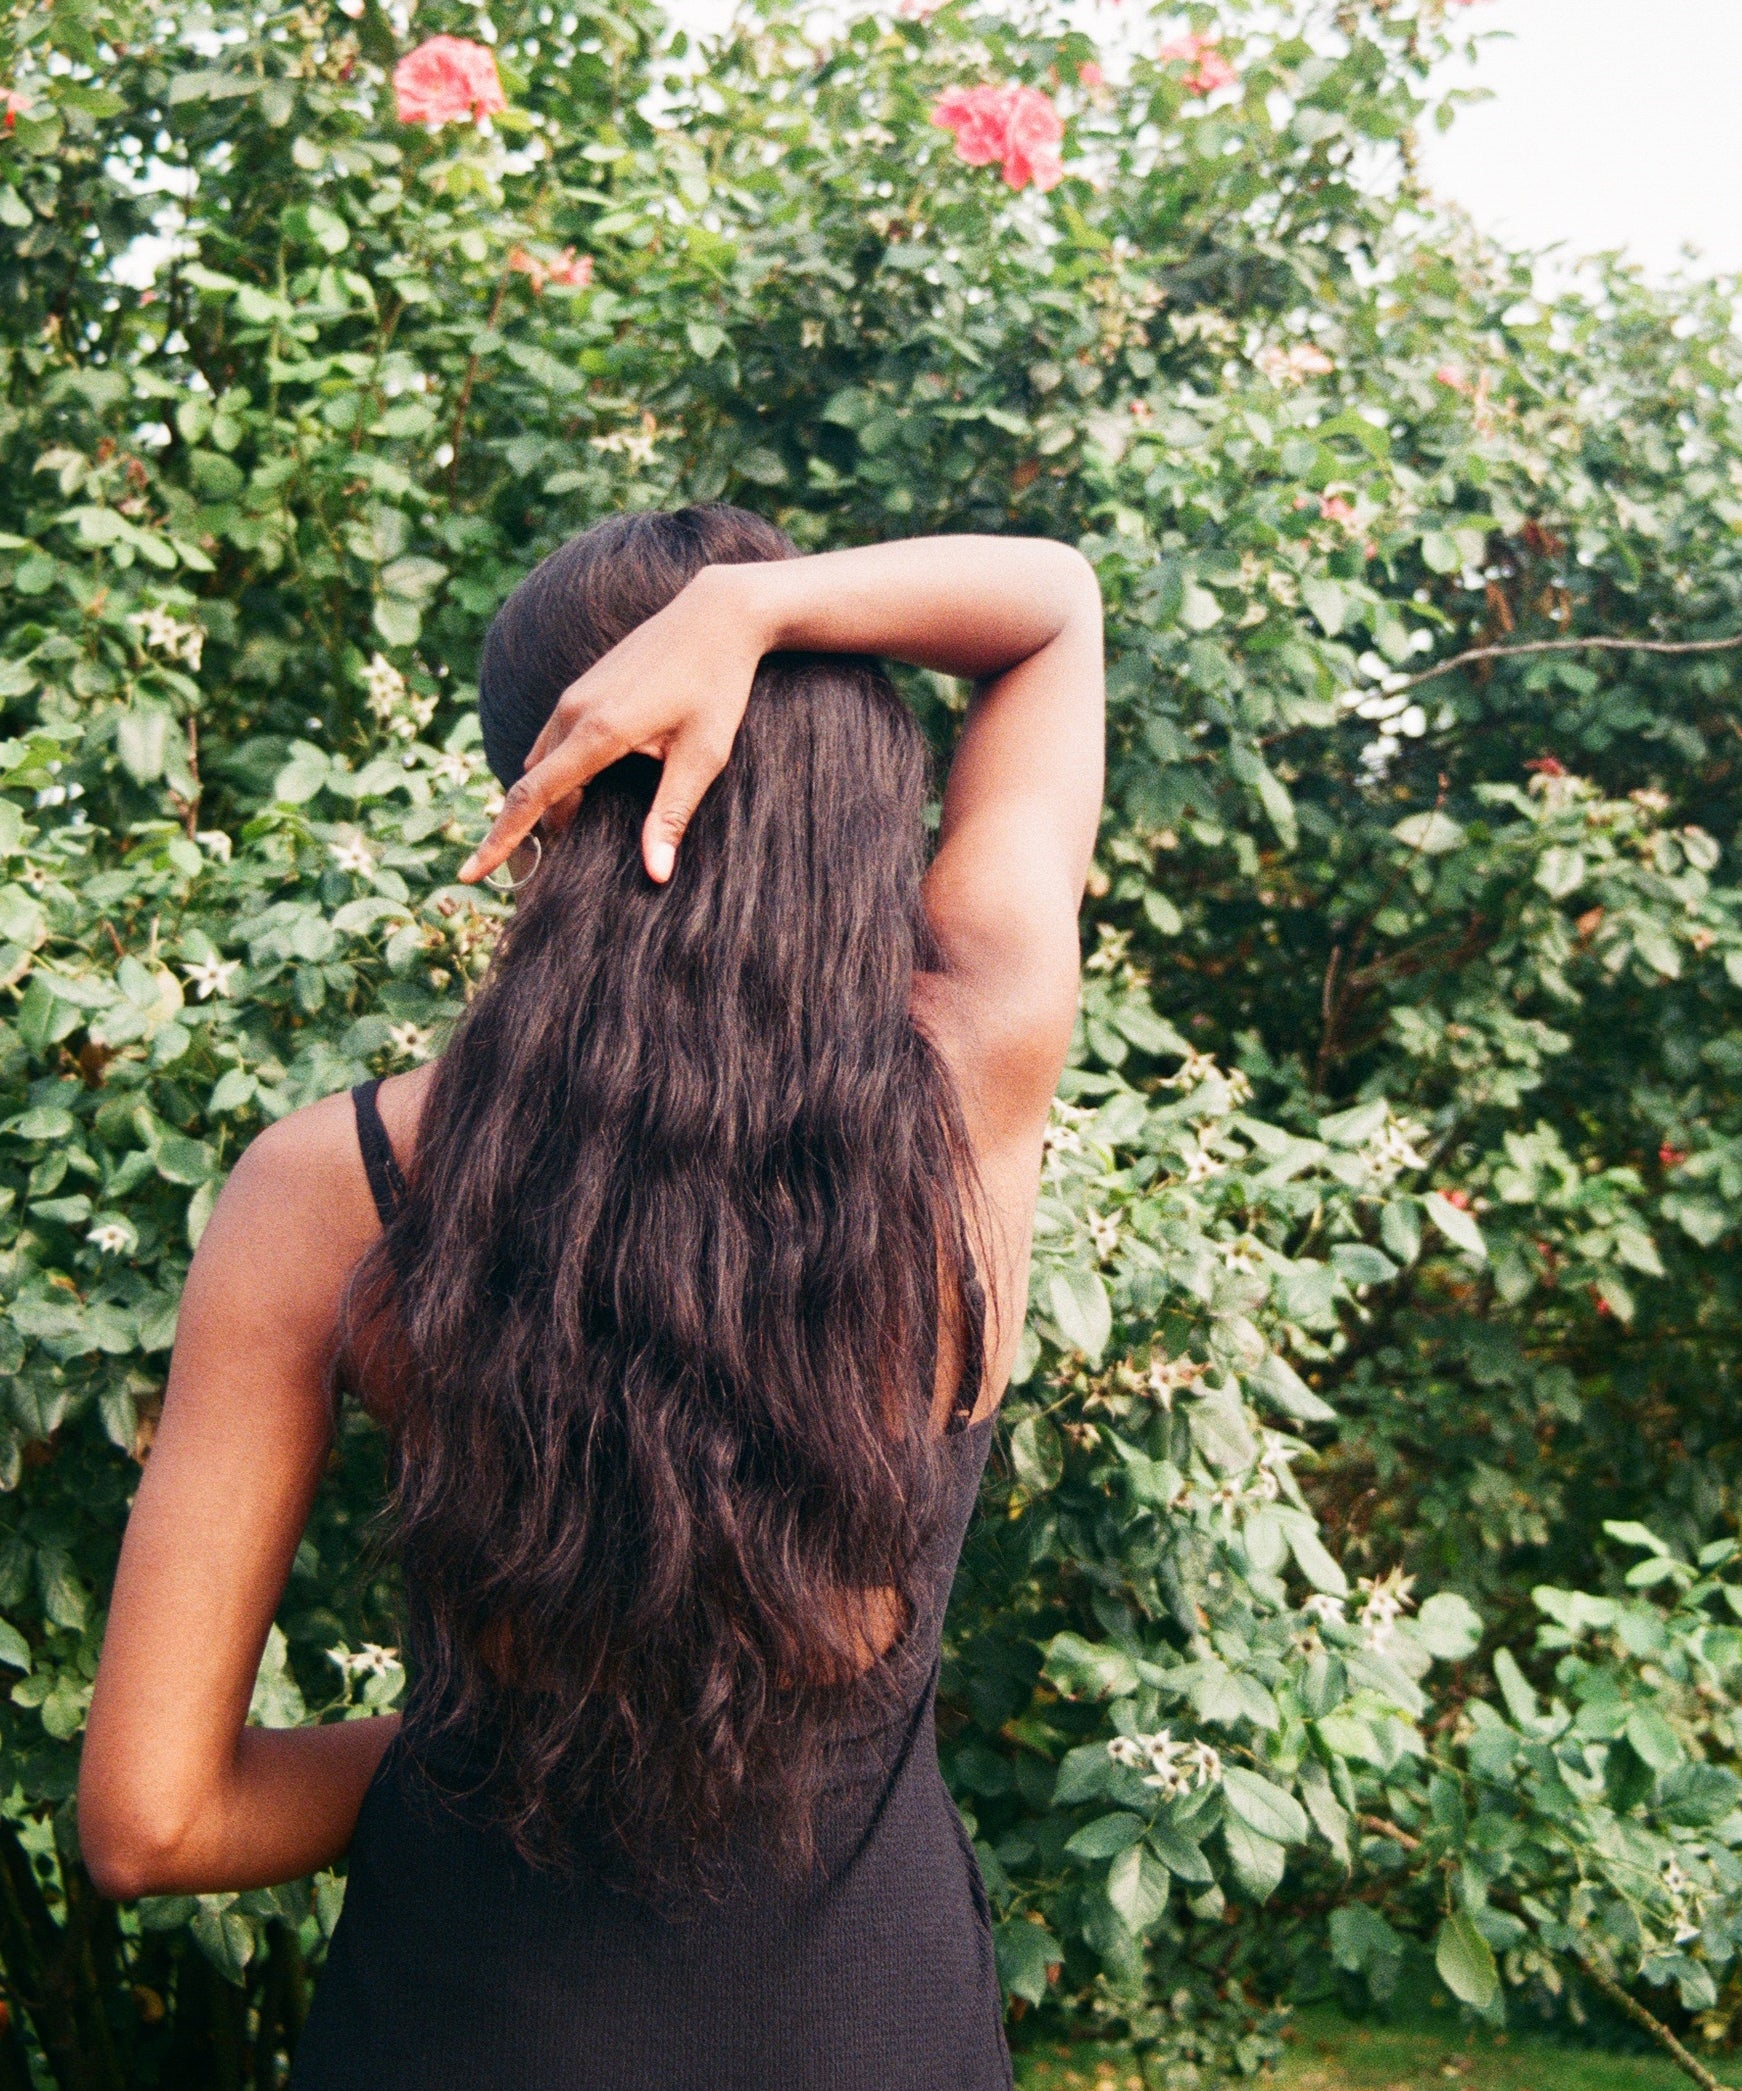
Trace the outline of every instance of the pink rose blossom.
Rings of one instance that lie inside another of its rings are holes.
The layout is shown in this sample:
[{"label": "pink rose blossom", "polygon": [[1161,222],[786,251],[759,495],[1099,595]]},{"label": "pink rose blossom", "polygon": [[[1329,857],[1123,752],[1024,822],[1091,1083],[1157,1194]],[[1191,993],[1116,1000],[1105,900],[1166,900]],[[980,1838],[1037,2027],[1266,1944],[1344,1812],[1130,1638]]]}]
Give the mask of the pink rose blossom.
[{"label": "pink rose blossom", "polygon": [[437,127],[471,116],[476,119],[500,113],[508,107],[493,55],[487,47],[466,39],[437,34],[401,59],[393,73],[399,121],[406,124],[421,123]]},{"label": "pink rose blossom", "polygon": [[1189,94],[1206,97],[1218,89],[1236,84],[1239,76],[1234,68],[1216,47],[1217,39],[1193,32],[1163,45],[1157,53],[1158,61],[1167,64],[1178,63],[1190,66],[1184,82]]},{"label": "pink rose blossom", "polygon": [[1355,521],[1355,511],[1349,502],[1341,496],[1324,496],[1320,503],[1321,519],[1347,525]]},{"label": "pink rose blossom", "polygon": [[952,88],[937,101],[932,114],[932,124],[955,133],[957,156],[972,167],[1000,163],[1004,181],[1015,190],[1033,184],[1045,192],[1064,178],[1058,148],[1065,126],[1047,95],[1026,86]]},{"label": "pink rose blossom", "polygon": [[508,271],[528,275],[535,293],[541,293],[547,283],[576,288],[584,287],[591,282],[593,266],[592,256],[577,257],[575,248],[569,246],[558,259],[551,261],[541,259],[519,245],[511,250],[507,260]]},{"label": "pink rose blossom", "polygon": [[1441,385],[1460,393],[1466,393],[1471,389],[1467,377],[1455,365],[1447,364],[1439,367],[1434,374],[1435,381]]},{"label": "pink rose blossom", "polygon": [[1105,85],[1105,76],[1102,67],[1096,61],[1087,61],[1079,65],[1077,72],[1079,84],[1090,89],[1099,89]]}]

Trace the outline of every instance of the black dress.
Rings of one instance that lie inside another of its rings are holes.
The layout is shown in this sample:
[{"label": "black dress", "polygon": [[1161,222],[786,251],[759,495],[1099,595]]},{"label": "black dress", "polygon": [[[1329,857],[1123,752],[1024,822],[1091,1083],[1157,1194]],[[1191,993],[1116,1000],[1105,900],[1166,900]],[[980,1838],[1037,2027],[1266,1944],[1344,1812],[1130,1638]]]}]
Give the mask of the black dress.
[{"label": "black dress", "polygon": [[[990,1418],[950,1434],[952,1508],[919,1573],[923,1602],[912,1629],[932,1661],[912,1705],[879,1731],[850,1738],[818,1816],[818,1872],[800,1888],[754,1878],[679,1915],[661,1915],[579,1866],[559,1874],[526,1866],[503,1837],[434,1799],[407,1747],[391,1746],[363,1802],[351,1851],[346,1900],[294,2063],[293,2091],[1008,2091],[1011,2081],[985,1890],[964,1826],[939,1774],[934,1725],[938,1646],[945,1604],[991,1440]],[[384,1221],[401,1186],[370,1084],[356,1096],[360,1139]]]}]

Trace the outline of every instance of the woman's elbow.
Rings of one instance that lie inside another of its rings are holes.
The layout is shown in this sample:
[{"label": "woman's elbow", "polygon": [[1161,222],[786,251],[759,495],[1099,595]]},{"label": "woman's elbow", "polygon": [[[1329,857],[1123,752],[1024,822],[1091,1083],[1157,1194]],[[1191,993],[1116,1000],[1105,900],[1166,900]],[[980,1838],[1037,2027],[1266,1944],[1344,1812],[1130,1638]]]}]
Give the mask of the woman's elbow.
[{"label": "woman's elbow", "polygon": [[152,1805],[144,1795],[119,1793],[109,1775],[93,1776],[88,1767],[81,1770],[77,1823],[80,1853],[84,1868],[100,1895],[119,1902],[184,1890],[186,1873],[187,1831],[170,1808]]}]

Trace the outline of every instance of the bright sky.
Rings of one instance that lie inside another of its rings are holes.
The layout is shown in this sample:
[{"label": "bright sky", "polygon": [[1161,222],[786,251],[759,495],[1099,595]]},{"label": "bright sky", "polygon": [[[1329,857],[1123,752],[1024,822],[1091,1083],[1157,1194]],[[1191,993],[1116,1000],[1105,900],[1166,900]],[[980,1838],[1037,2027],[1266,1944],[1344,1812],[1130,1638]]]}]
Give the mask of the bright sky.
[{"label": "bright sky", "polygon": [[1565,241],[1574,256],[1623,247],[1656,278],[1675,270],[1688,242],[1702,250],[1701,273],[1742,270],[1742,0],[1488,0],[1468,13],[1473,26],[1513,32],[1488,44],[1474,75],[1460,65],[1453,78],[1490,87],[1494,100],[1464,109],[1451,133],[1426,144],[1427,172],[1443,192],[1462,203],[1482,227],[1528,249]]}]

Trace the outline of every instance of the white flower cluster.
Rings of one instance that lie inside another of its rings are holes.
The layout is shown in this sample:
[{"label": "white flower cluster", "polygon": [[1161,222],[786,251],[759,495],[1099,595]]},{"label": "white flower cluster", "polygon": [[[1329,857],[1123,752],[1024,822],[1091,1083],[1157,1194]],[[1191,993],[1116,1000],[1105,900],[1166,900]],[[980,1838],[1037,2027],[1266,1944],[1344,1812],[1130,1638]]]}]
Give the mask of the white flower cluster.
[{"label": "white flower cluster", "polygon": [[1218,1751],[1201,1740],[1188,1742],[1174,1737],[1166,1727],[1154,1733],[1112,1737],[1106,1747],[1111,1761],[1123,1767],[1150,1766],[1142,1782],[1161,1791],[1167,1799],[1177,1798],[1192,1789],[1218,1785],[1224,1771]]},{"label": "white flower cluster", "polygon": [[429,763],[429,775],[436,781],[454,788],[463,787],[482,767],[481,757],[468,751],[446,751],[437,756]]},{"label": "white flower cluster", "polygon": [[1673,1936],[1674,1944],[1679,1947],[1690,1943],[1700,1937],[1703,1926],[1702,1900],[1693,1881],[1672,1856],[1663,1862],[1662,1885],[1674,1905],[1676,1925]]},{"label": "white flower cluster", "polygon": [[1361,1579],[1358,1587],[1365,1595],[1358,1618],[1366,1646],[1375,1653],[1384,1653],[1394,1638],[1397,1624],[1412,1606],[1413,1577],[1406,1576],[1400,1568],[1393,1568],[1382,1577]]},{"label": "white flower cluster", "polygon": [[1418,1150],[1418,1143],[1426,1137],[1426,1129],[1412,1121],[1393,1115],[1367,1145],[1362,1154],[1373,1189],[1388,1188],[1404,1170],[1420,1170],[1428,1165]]},{"label": "white flower cluster", "polygon": [[621,454],[637,465],[652,464],[658,437],[658,425],[655,417],[650,411],[643,411],[639,429],[620,428],[589,438],[591,446],[607,454]]},{"label": "white flower cluster", "polygon": [[381,722],[388,733],[397,738],[412,740],[433,720],[437,701],[435,695],[413,691],[399,670],[377,651],[362,670],[360,677],[365,688],[367,708]]},{"label": "white flower cluster", "polygon": [[197,623],[183,621],[161,606],[154,605],[133,614],[128,621],[140,628],[143,645],[174,660],[179,660],[196,672],[201,663],[205,633]]},{"label": "white flower cluster", "polygon": [[1082,1140],[1078,1127],[1094,1114],[1088,1109],[1055,1099],[1050,1119],[1043,1135],[1043,1161],[1050,1161],[1061,1155],[1076,1154],[1082,1152]]},{"label": "white flower cluster", "polygon": [[1192,1050],[1171,1077],[1164,1077],[1160,1086],[1188,1093],[1208,1082],[1215,1081],[1223,1085],[1229,1107],[1236,1107],[1250,1100],[1253,1092],[1250,1079],[1240,1070],[1227,1071],[1220,1068],[1213,1054]]}]

